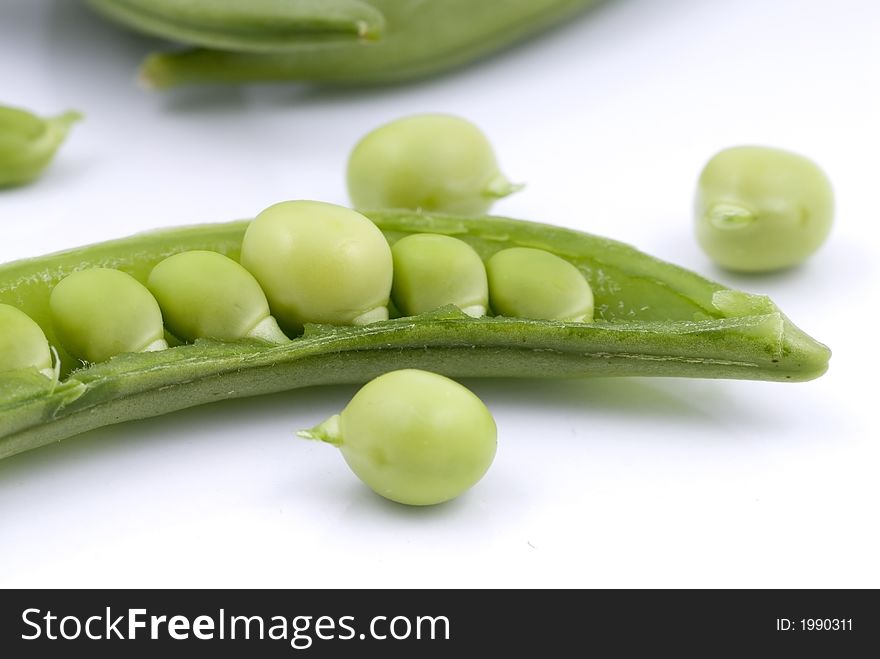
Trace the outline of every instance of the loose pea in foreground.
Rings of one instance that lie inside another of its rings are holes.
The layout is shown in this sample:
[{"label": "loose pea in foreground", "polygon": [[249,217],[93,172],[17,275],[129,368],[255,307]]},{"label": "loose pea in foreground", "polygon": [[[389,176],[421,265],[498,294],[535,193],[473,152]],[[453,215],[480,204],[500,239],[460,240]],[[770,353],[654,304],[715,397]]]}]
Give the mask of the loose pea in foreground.
[{"label": "loose pea in foreground", "polygon": [[158,303],[148,289],[131,276],[121,271],[104,268],[94,268],[73,273],[58,283],[51,293],[49,303],[53,325],[60,342],[71,355],[85,362],[102,362],[122,353],[155,351],[167,348],[161,312]]},{"label": "loose pea in foreground", "polygon": [[433,505],[453,499],[472,487],[484,476],[495,456],[497,439],[496,425],[488,409],[475,394],[449,378],[427,371],[404,369],[379,376],[360,389],[343,411],[310,430],[298,432],[301,437],[320,440],[338,447],[351,470],[375,492],[390,500],[409,505]]}]

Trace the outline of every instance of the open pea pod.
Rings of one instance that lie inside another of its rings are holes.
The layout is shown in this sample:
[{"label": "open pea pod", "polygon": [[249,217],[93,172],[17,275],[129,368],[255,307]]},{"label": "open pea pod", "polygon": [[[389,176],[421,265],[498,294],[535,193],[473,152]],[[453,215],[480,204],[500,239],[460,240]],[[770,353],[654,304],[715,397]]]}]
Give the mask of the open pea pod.
[{"label": "open pea pod", "polygon": [[147,84],[159,88],[188,83],[300,80],[361,84],[383,83],[416,78],[458,66],[515,42],[564,19],[599,0],[383,0],[295,0],[281,3],[276,0],[215,0],[209,3],[196,0],[88,0],[90,5],[109,18],[143,32],[193,46],[188,49],[151,55],[144,63],[141,76]]},{"label": "open pea pod", "polygon": [[[495,217],[469,218],[402,211],[366,212],[392,243],[409,234],[428,232],[455,236],[472,245],[484,261],[499,250],[515,246],[545,249],[573,263],[589,280],[595,296],[596,322],[580,323],[494,317],[472,318],[451,307],[412,317],[402,317],[358,327],[307,326],[304,335],[282,345],[248,342],[199,341],[158,352],[121,355],[103,363],[83,367],[61,350],[61,381],[55,384],[35,371],[0,374],[0,458],[109,424],[152,416],[209,402],[323,384],[365,382],[382,373],[403,368],[421,368],[453,377],[498,377],[667,376],[788,381],[804,381],[820,376],[826,369],[831,352],[793,325],[768,298],[732,290],[616,241],[548,225]],[[53,286],[72,271],[90,267],[115,267],[145,282],[153,266],[171,254],[188,250],[214,250],[237,260],[247,221],[166,229],[0,266],[0,302],[16,306],[40,324],[53,346],[59,346],[49,319],[48,299]]]}]

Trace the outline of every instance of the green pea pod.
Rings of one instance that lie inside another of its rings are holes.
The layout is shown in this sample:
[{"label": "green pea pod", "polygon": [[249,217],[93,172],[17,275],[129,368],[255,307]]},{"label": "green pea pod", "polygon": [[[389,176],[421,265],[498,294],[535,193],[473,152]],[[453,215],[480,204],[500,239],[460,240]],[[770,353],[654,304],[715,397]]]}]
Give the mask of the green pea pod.
[{"label": "green pea pod", "polygon": [[90,5],[108,17],[146,33],[185,43],[223,50],[250,52],[281,52],[300,49],[305,43],[330,41],[340,39],[377,38],[384,29],[385,21],[382,12],[362,0],[298,0],[294,1],[262,0],[213,0],[209,2],[194,0],[89,0]]},{"label": "green pea pod", "polygon": [[37,178],[52,160],[57,150],[65,139],[71,125],[83,117],[79,112],[69,111],[57,116],[44,119],[22,109],[0,106],[0,188],[25,184]]},{"label": "green pea pod", "polygon": [[[280,346],[253,341],[225,342],[202,340],[158,352],[122,354],[109,361],[73,370],[78,362],[60,350],[62,380],[54,390],[38,380],[0,384],[0,458],[113,423],[152,416],[226,398],[236,398],[321,384],[366,382],[385,372],[414,367],[453,377],[499,377],[666,376],[787,381],[811,380],[825,372],[831,352],[793,325],[768,298],[733,290],[615,241],[548,225],[494,217],[469,218],[403,211],[366,212],[391,243],[415,233],[436,233],[458,237],[472,246],[484,261],[502,249],[527,246],[551,252],[576,266],[593,287],[596,321],[587,323],[495,317],[472,318],[452,306],[417,316],[397,318],[361,326],[307,326],[302,336]],[[189,250],[214,250],[237,260],[248,221],[163,230],[0,266],[0,301],[18,308],[40,324],[52,345],[59,345],[50,323],[49,296],[54,285],[73,270],[88,267],[115,267],[145,282],[154,265],[172,254]]]},{"label": "green pea pod", "polygon": [[152,55],[143,63],[142,78],[150,87],[163,88],[186,83],[302,80],[362,84],[385,83],[420,77],[455,67],[509,45],[566,18],[600,0],[376,0],[299,0],[295,2],[222,0],[210,3],[193,0],[89,0],[90,4],[105,15],[128,26],[198,48]]}]

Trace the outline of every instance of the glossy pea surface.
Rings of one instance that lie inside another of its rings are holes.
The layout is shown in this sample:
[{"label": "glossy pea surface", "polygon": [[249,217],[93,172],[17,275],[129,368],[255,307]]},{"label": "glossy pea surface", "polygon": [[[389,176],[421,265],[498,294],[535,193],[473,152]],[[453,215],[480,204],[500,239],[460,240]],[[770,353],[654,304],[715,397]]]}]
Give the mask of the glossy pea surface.
[{"label": "glossy pea surface", "polygon": [[500,172],[492,146],[481,130],[469,121],[455,116],[439,114],[426,114],[402,118],[373,130],[356,145],[349,158],[347,176],[349,193],[354,206],[360,208],[402,208],[468,214],[480,214],[488,210],[496,199],[507,195],[520,188],[508,181]]},{"label": "glossy pea surface", "polygon": [[161,311],[157,302],[148,289],[131,276],[121,271],[104,268],[95,268],[76,272],[61,280],[52,291],[49,302],[53,326],[64,348],[76,358],[86,362],[101,362],[122,353],[158,350],[166,347]]},{"label": "glossy pea surface", "polygon": [[48,341],[40,326],[27,315],[16,308],[5,304],[0,304],[0,372],[10,371],[20,369],[35,368],[49,375],[52,371],[52,358]]},{"label": "glossy pea surface", "polygon": [[355,211],[328,203],[309,201],[288,201],[273,205],[260,213],[247,229],[242,243],[241,262],[255,277],[265,292],[274,315],[285,330],[297,331],[308,322],[337,325],[363,324],[388,318],[388,305],[392,280],[392,260],[390,248],[382,232],[368,219]]},{"label": "glossy pea surface", "polygon": [[168,257],[154,267],[148,279],[148,286],[160,305],[166,327],[177,337],[190,342],[200,338],[213,338],[221,340],[234,340],[252,336],[274,323],[265,294],[256,279],[240,264],[219,253],[203,250],[192,250]]},{"label": "glossy pea surface", "polygon": [[719,265],[730,270],[746,272],[774,271],[802,263],[823,244],[831,229],[834,212],[834,194],[828,177],[814,162],[800,155],[779,149],[755,146],[744,146],[722,150],[706,164],[699,177],[695,203],[695,224],[697,240],[706,254]]},{"label": "glossy pea surface", "polygon": [[404,237],[392,246],[394,272],[392,291],[392,298],[396,307],[405,315],[414,315],[452,304],[473,317],[485,315],[488,304],[488,286],[485,266],[476,251],[464,241],[445,235],[423,233]]},{"label": "glossy pea surface", "polygon": [[427,371],[404,369],[379,376],[361,388],[341,413],[302,435],[323,440],[338,446],[350,468],[366,485],[385,498],[408,505],[432,505],[453,499],[475,485],[487,471],[495,456],[497,435],[494,419],[480,399],[468,389],[449,378]]},{"label": "glossy pea surface", "polygon": [[574,265],[554,254],[540,249],[519,247],[502,250],[493,255],[486,263],[489,284],[490,304],[496,315],[534,319],[592,322],[594,309],[594,300],[591,288],[583,275]]}]

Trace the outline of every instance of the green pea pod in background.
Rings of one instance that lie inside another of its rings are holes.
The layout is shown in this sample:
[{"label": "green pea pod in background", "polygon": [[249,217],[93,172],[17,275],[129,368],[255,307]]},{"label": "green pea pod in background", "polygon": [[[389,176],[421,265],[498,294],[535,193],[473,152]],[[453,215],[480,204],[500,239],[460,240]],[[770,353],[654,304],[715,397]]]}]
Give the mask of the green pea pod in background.
[{"label": "green pea pod in background", "polygon": [[209,3],[192,0],[88,0],[90,5],[109,18],[140,31],[196,47],[188,50],[150,55],[142,67],[142,80],[151,87],[164,88],[186,83],[300,80],[352,84],[387,83],[422,77],[468,63],[555,24],[600,0],[371,0],[250,0],[215,0]]},{"label": "green pea pod in background", "polygon": [[595,321],[591,323],[469,316],[454,307],[358,326],[307,325],[303,335],[281,345],[249,340],[227,342],[204,339],[156,352],[122,354],[105,362],[85,366],[61,350],[52,326],[49,302],[53,286],[73,271],[97,267],[114,267],[145,283],[154,266],[172,254],[192,250],[212,250],[238,260],[248,221],[168,229],[0,266],[0,301],[24,312],[40,325],[52,347],[59,348],[61,381],[56,383],[33,368],[0,373],[0,457],[5,457],[105,425],[157,415],[218,400],[282,391],[318,384],[363,383],[383,373],[406,368],[424,369],[451,377],[499,377],[664,376],[764,380],[784,382],[812,380],[826,371],[831,352],[792,324],[768,298],[734,290],[615,241],[548,225],[496,217],[464,217],[403,211],[366,212],[392,244],[411,234],[430,233],[454,236],[470,244],[484,262],[504,248],[529,247],[549,251],[574,265],[589,281],[595,297]]},{"label": "green pea pod in background", "polygon": [[50,118],[42,118],[22,109],[4,106],[0,106],[0,188],[21,185],[36,179],[51,162],[57,150],[65,139],[72,124],[82,119],[82,115],[75,111],[68,111]]}]

